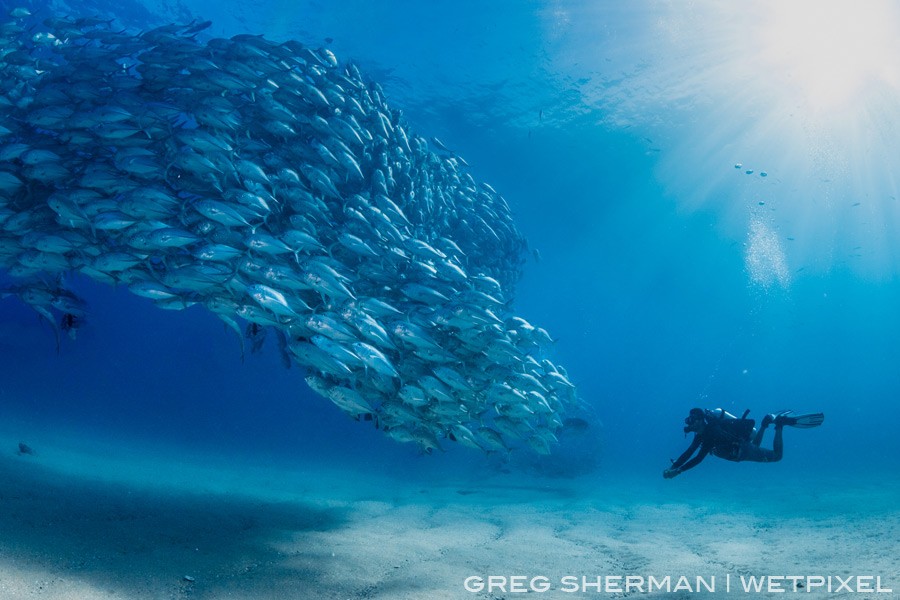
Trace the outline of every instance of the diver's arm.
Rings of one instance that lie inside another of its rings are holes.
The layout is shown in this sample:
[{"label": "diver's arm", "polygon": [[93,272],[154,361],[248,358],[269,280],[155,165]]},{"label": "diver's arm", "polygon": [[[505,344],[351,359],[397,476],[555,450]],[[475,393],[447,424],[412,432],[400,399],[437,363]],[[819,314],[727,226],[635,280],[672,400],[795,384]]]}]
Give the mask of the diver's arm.
[{"label": "diver's arm", "polygon": [[[706,445],[701,445],[700,440],[696,437],[688,449],[679,458],[671,467],[663,472],[663,477],[667,479],[673,478],[683,472],[692,468],[701,462],[710,451]],[[687,462],[684,461],[696,450],[698,446],[702,446],[696,456]]]},{"label": "diver's arm", "polygon": [[700,441],[699,436],[695,436],[692,442],[685,452],[681,455],[680,455],[678,459],[674,461],[671,468],[675,469],[679,469],[691,456],[697,449],[700,445]]},{"label": "diver's arm", "polygon": [[694,467],[701,462],[709,452],[709,448],[703,447],[694,458],[689,461],[682,466],[677,468],[678,472],[683,472],[690,469]]}]

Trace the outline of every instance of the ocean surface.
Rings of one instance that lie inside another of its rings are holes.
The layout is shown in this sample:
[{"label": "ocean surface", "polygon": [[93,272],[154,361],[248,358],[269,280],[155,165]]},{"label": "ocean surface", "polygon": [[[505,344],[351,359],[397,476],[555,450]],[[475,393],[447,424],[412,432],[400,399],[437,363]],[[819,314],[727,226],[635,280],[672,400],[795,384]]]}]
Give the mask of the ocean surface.
[{"label": "ocean surface", "polygon": [[[515,593],[464,590],[462,575],[709,575],[879,575],[900,592],[898,502],[900,498],[900,265],[897,136],[900,132],[900,12],[892,3],[872,2],[852,10],[844,3],[748,4],[560,1],[447,2],[126,0],[2,1],[2,15],[21,7],[39,17],[99,17],[133,33],[166,24],[213,21],[197,39],[253,34],[327,48],[381,86],[390,106],[401,111],[410,132],[439,140],[506,199],[529,248],[510,309],[553,337],[547,356],[564,367],[583,404],[546,457],[526,448],[486,454],[444,438],[433,452],[391,439],[369,421],[352,419],[308,387],[301,365],[284,366],[274,334],[258,352],[243,355],[236,335],[203,306],[164,311],[126,289],[71,274],[66,286],[87,301],[88,313],[74,340],[62,335],[14,296],[0,301],[0,588],[11,598],[422,598],[515,598]],[[692,407],[721,408],[757,419],[780,409],[826,414],[823,427],[786,430],[784,459],[774,464],[729,463],[711,456],[694,469],[666,482],[661,473],[689,444],[682,421]],[[429,568],[402,580],[411,556],[430,553],[440,539],[460,570]],[[778,553],[724,543],[778,531],[782,519],[790,532],[770,542]],[[314,551],[291,563],[286,532],[303,532]],[[702,547],[703,566],[669,556],[695,536]],[[591,544],[591,524],[620,532],[604,545]],[[344,572],[323,566],[343,551],[355,557]],[[658,597],[726,597],[689,590]],[[518,527],[498,525],[507,511],[521,516]],[[667,518],[688,537],[665,538]],[[532,522],[548,536],[522,535]],[[259,574],[252,587],[236,573]]]}]

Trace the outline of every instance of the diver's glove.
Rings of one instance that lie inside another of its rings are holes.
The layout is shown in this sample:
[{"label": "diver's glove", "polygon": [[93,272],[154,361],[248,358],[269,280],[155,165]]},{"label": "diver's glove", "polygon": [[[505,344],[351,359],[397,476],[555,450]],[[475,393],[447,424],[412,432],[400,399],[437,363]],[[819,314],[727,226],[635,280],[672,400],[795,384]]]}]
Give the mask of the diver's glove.
[{"label": "diver's glove", "polygon": [[681,469],[677,468],[671,468],[663,470],[663,476],[665,479],[669,479],[673,478],[681,473]]}]

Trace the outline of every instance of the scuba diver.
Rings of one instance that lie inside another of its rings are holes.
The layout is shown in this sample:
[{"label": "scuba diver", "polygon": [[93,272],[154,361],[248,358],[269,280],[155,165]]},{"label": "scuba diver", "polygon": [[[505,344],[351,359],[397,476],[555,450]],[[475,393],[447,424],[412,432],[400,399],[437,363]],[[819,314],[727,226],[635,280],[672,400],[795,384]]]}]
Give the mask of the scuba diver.
[{"label": "scuba diver", "polygon": [[[697,465],[710,453],[718,457],[731,461],[776,462],[781,460],[783,452],[783,427],[812,428],[817,427],[824,422],[824,413],[816,413],[795,415],[789,410],[765,415],[758,430],[754,427],[756,421],[747,418],[749,408],[740,419],[722,409],[706,410],[699,408],[692,408],[689,415],[685,420],[684,434],[693,432],[695,436],[688,449],[663,472],[663,478],[670,479]],[[772,423],[775,427],[775,435],[772,449],[759,447],[766,429]],[[689,458],[696,452],[696,456]]]}]

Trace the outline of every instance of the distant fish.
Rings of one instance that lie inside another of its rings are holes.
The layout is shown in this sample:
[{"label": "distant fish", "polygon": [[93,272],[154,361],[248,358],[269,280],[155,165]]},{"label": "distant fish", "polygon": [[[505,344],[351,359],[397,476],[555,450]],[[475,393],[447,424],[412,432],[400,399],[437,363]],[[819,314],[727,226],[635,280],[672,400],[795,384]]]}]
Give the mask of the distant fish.
[{"label": "distant fish", "polygon": [[445,152],[450,152],[450,151],[447,147],[441,140],[436,137],[432,137],[431,140],[434,145],[440,150],[441,150]]},{"label": "distant fish", "polygon": [[185,29],[184,34],[192,35],[211,27],[212,21],[206,20],[208,21],[202,21],[198,23],[192,25]]},{"label": "distant fish", "polygon": [[17,455],[26,455],[35,456],[36,454],[34,450],[29,446],[23,442],[18,442],[18,450]]},{"label": "distant fish", "polygon": [[586,432],[590,428],[590,424],[584,419],[576,417],[568,417],[563,422],[563,429],[573,432],[582,433]]}]

